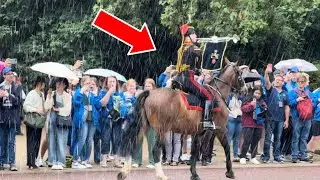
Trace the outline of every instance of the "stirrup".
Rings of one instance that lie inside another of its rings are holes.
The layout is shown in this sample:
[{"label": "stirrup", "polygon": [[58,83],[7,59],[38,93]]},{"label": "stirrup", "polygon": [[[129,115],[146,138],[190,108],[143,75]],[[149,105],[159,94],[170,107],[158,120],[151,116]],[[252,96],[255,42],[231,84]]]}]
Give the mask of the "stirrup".
[{"label": "stirrup", "polygon": [[213,130],[217,129],[214,122],[210,121],[204,121],[203,123],[202,121],[203,127],[204,129],[209,130]]},{"label": "stirrup", "polygon": [[217,130],[221,129],[221,126],[216,126],[214,122],[212,121],[203,121],[205,122],[201,122],[202,126],[205,130]]}]

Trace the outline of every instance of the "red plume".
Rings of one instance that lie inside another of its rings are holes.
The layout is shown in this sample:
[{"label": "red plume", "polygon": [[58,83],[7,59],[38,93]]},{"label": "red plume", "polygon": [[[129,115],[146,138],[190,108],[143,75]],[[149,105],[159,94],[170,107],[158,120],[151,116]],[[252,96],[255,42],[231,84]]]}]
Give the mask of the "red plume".
[{"label": "red plume", "polygon": [[188,24],[183,24],[185,25],[180,26],[180,31],[182,35],[185,35],[187,32],[189,27]]}]

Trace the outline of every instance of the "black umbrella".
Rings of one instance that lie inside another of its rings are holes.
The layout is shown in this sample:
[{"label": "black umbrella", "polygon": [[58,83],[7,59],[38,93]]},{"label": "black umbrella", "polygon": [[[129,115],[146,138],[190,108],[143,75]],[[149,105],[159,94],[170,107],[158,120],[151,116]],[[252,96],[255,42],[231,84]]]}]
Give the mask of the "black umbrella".
[{"label": "black umbrella", "polygon": [[243,71],[242,76],[244,79],[245,83],[253,82],[261,79],[261,77],[258,73],[252,72],[244,72]]}]

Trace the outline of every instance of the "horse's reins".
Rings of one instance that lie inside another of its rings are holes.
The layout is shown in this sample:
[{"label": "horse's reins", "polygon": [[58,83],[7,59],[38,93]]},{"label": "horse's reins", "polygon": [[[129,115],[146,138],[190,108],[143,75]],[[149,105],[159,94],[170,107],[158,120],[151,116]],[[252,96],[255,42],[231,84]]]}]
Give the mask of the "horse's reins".
[{"label": "horse's reins", "polygon": [[[218,90],[218,86],[217,88],[217,89],[210,85],[207,84],[205,85],[211,88],[218,93],[218,94],[222,99],[228,110],[230,111],[230,109],[227,104],[226,101],[221,94],[219,88]],[[217,86],[216,83],[215,82],[215,86]]]},{"label": "horse's reins", "polygon": [[[234,87],[225,81],[221,79],[220,78],[215,76],[213,79],[213,80],[217,80],[227,85],[233,90],[238,92],[242,90],[239,89]],[[237,73],[238,77],[238,79],[240,79],[240,75],[241,76],[235,68],[236,67],[233,67],[234,71]],[[232,64],[228,64],[228,66],[233,66]],[[214,82],[216,86],[216,81],[214,81]]]},{"label": "horse's reins", "polygon": [[[231,88],[231,89],[239,92],[240,90],[234,87],[228,83],[218,77],[213,77],[215,78],[213,78],[214,84],[216,87],[216,88],[213,87],[207,84],[207,86],[208,86],[215,90],[219,95],[222,99],[228,110],[231,111],[227,104],[226,100],[222,95],[218,86],[217,85],[217,81],[215,80],[217,80],[225,84]],[[239,80],[241,78],[239,73],[238,72],[235,68],[234,66],[233,68],[236,73],[237,73],[238,77]],[[230,62],[227,66],[227,67],[229,66],[233,66]],[[219,76],[221,74],[217,75]]]}]

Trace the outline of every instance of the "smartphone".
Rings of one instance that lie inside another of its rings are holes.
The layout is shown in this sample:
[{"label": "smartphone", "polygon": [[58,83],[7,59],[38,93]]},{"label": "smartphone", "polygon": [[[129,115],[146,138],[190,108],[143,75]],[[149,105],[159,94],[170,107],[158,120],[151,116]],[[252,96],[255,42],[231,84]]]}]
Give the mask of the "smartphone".
[{"label": "smartphone", "polygon": [[17,59],[15,58],[11,58],[10,60],[11,64],[17,64]]}]

